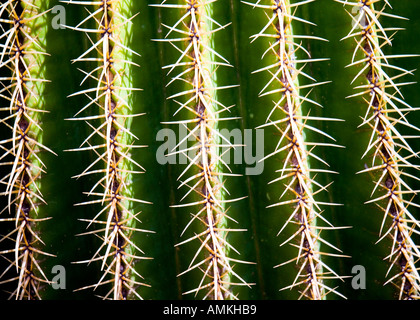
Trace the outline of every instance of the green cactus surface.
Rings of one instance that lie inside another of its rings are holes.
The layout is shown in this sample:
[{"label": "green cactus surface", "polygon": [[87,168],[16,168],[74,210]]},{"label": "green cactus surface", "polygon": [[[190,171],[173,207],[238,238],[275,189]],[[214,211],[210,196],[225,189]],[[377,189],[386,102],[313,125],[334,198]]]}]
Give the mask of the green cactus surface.
[{"label": "green cactus surface", "polygon": [[0,300],[67,300],[71,299],[148,300],[344,300],[412,300],[420,298],[420,159],[420,99],[417,67],[420,63],[420,2],[405,0],[154,0],[4,0],[0,8]]}]

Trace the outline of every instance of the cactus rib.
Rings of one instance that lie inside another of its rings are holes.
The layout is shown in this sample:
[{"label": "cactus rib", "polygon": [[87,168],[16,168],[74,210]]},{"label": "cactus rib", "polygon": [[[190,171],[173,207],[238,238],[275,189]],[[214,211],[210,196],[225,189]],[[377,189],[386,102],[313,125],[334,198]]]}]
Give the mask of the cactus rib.
[{"label": "cactus rib", "polygon": [[[213,49],[214,33],[226,27],[215,21],[212,15],[212,6],[215,1],[197,0],[187,0],[180,4],[170,4],[163,2],[157,7],[177,9],[182,17],[171,27],[164,25],[168,30],[165,38],[157,41],[169,42],[181,52],[179,59],[174,63],[164,67],[169,70],[168,75],[176,69],[182,69],[169,83],[177,80],[186,83],[186,90],[167,97],[181,105],[175,114],[184,109],[192,115],[189,120],[171,121],[172,124],[191,126],[188,135],[185,139],[193,139],[195,143],[193,147],[176,151],[170,154],[181,153],[187,155],[189,163],[177,180],[181,180],[180,186],[188,189],[182,200],[186,198],[190,193],[198,196],[198,201],[173,206],[175,207],[195,207],[197,212],[193,214],[184,231],[197,219],[202,225],[201,232],[183,241],[179,245],[198,239],[201,244],[192,259],[189,266],[182,274],[198,269],[203,273],[200,283],[195,289],[189,290],[185,294],[193,293],[197,295],[201,290],[205,292],[204,298],[217,299],[237,299],[236,295],[231,291],[234,285],[251,285],[233,270],[233,263],[250,263],[230,257],[229,251],[237,251],[229,242],[227,237],[230,232],[245,230],[229,228],[227,220],[233,220],[228,214],[227,203],[240,199],[226,199],[227,191],[223,180],[223,176],[234,176],[222,158],[221,147],[229,149],[235,147],[218,130],[219,121],[229,120],[232,118],[221,118],[221,114],[230,109],[217,99],[217,91],[224,89],[229,89],[235,86],[217,86],[215,74],[218,66],[230,66],[229,62]],[[186,97],[186,102],[177,102],[177,97]],[[170,37],[172,33],[179,33],[180,37]],[[195,171],[189,176],[191,170]],[[185,48],[181,47],[185,42]]]},{"label": "cactus rib", "polygon": [[[271,54],[274,58],[274,62],[270,65],[257,70],[255,72],[270,72],[270,79],[260,92],[260,96],[271,95],[279,96],[261,128],[274,126],[281,136],[275,150],[264,157],[264,160],[279,154],[286,152],[283,167],[279,170],[280,176],[269,183],[288,181],[280,198],[288,195],[292,198],[270,205],[269,207],[292,205],[294,209],[278,233],[281,234],[288,224],[298,224],[298,228],[282,245],[289,243],[297,247],[298,253],[296,257],[277,266],[294,262],[299,263],[299,270],[293,283],[281,290],[304,286],[300,296],[316,300],[324,299],[328,293],[332,292],[343,297],[335,288],[331,288],[324,283],[323,279],[328,277],[344,280],[323,261],[321,256],[326,255],[343,257],[343,255],[322,252],[320,248],[321,243],[337,251],[342,252],[338,248],[321,238],[320,234],[324,228],[317,224],[317,220],[321,220],[327,224],[329,228],[335,229],[322,215],[320,206],[325,205],[330,206],[338,204],[318,201],[317,194],[327,189],[330,184],[326,186],[321,185],[314,177],[319,173],[333,173],[328,170],[311,167],[311,158],[328,165],[325,161],[314,153],[314,148],[318,146],[341,147],[333,143],[308,142],[305,136],[305,131],[313,131],[335,141],[330,135],[308,124],[310,120],[327,121],[338,120],[329,118],[317,118],[304,113],[304,104],[321,105],[303,93],[304,89],[324,84],[316,81],[307,85],[302,85],[298,82],[305,78],[315,81],[297,65],[324,60],[312,58],[299,39],[307,39],[324,40],[315,36],[294,34],[292,25],[296,22],[311,23],[296,16],[292,11],[298,7],[311,1],[304,1],[292,3],[287,0],[273,0],[264,2],[251,3],[242,1],[246,4],[264,10],[269,20],[259,33],[252,36],[252,42],[260,38],[270,39],[270,45],[264,53],[263,58]],[[300,240],[298,245],[290,243],[295,238]],[[301,50],[305,53],[308,57],[299,57]]]},{"label": "cactus rib", "polygon": [[[395,32],[390,37],[387,32],[399,30],[396,28],[384,28],[381,24],[381,16],[402,19],[402,17],[384,12],[391,3],[382,0],[354,2],[335,0],[355,9],[358,15],[354,16],[349,13],[354,22],[353,27],[345,38],[353,38],[356,43],[352,60],[350,65],[360,68],[352,83],[363,76],[364,84],[354,87],[359,91],[351,97],[362,96],[367,108],[361,127],[367,125],[371,130],[370,140],[363,157],[372,154],[372,161],[369,167],[359,172],[373,174],[376,180],[371,196],[372,199],[365,203],[376,203],[384,213],[383,221],[379,233],[379,242],[389,236],[392,240],[391,253],[385,258],[390,260],[390,265],[387,275],[388,279],[384,284],[393,283],[399,288],[399,299],[412,299],[419,298],[420,277],[416,267],[416,262],[420,257],[419,249],[412,239],[412,234],[419,232],[420,222],[412,215],[410,207],[418,206],[413,200],[418,191],[411,188],[406,179],[419,179],[404,170],[407,168],[420,169],[410,162],[410,158],[417,157],[417,153],[411,148],[407,141],[410,136],[405,136],[399,133],[398,126],[404,126],[420,132],[420,129],[410,124],[406,117],[408,112],[414,109],[404,101],[400,88],[410,83],[396,82],[399,78],[413,73],[390,63],[389,59],[409,57],[414,55],[388,55],[384,53],[384,45],[390,45]],[[395,76],[389,76],[387,70],[394,70],[400,73]],[[392,269],[397,270],[394,276],[388,277]]]},{"label": "cactus rib", "polygon": [[[97,198],[76,205],[100,205],[100,210],[93,219],[83,219],[89,226],[93,224],[100,227],[82,234],[95,234],[101,239],[102,243],[91,259],[78,263],[88,263],[102,260],[103,275],[96,284],[86,286],[80,289],[94,288],[105,285],[113,284],[103,299],[125,300],[131,295],[141,298],[136,288],[149,285],[134,278],[141,277],[134,268],[135,261],[148,258],[139,254],[145,254],[130,238],[133,232],[152,232],[135,227],[140,212],[136,213],[133,209],[136,203],[149,204],[149,202],[132,197],[132,174],[144,173],[144,168],[131,157],[130,153],[133,148],[144,147],[133,143],[133,139],[139,139],[130,132],[131,117],[138,116],[131,114],[130,95],[136,89],[132,87],[128,70],[137,64],[126,58],[138,54],[126,46],[129,25],[134,17],[128,18],[123,15],[124,1],[105,0],[101,1],[64,1],[62,2],[94,7],[92,12],[87,9],[89,15],[75,27],[67,27],[74,30],[84,32],[88,35],[91,46],[73,62],[85,62],[94,61],[97,65],[89,72],[82,71],[85,75],[83,82],[92,81],[95,86],[70,95],[88,95],[90,100],[75,116],[72,120],[86,121],[92,132],[75,151],[87,151],[96,153],[97,159],[76,177],[100,174],[100,179],[86,194]],[[81,112],[94,107],[98,108],[94,115],[78,116]],[[90,22],[94,22],[94,29],[89,26]],[[100,125],[94,125],[99,120]]]},{"label": "cactus rib", "polygon": [[[5,39],[0,59],[0,67],[8,70],[12,75],[0,78],[3,87],[0,92],[2,98],[9,102],[9,106],[0,108],[2,112],[9,112],[9,115],[0,121],[12,130],[12,136],[1,141],[0,146],[4,153],[1,157],[2,165],[11,165],[10,173],[2,178],[1,183],[6,186],[6,191],[1,193],[9,198],[7,205],[2,212],[7,210],[10,214],[14,214],[14,218],[2,218],[1,222],[14,221],[14,229],[0,240],[13,240],[14,248],[0,252],[9,263],[9,267],[2,273],[1,278],[16,267],[17,275],[1,282],[18,281],[17,286],[11,297],[18,299],[41,299],[39,292],[42,284],[50,283],[39,262],[40,257],[53,255],[43,251],[40,245],[44,245],[38,233],[38,224],[48,218],[38,218],[40,207],[46,204],[40,188],[41,176],[47,172],[40,155],[44,151],[55,153],[42,143],[42,129],[40,123],[41,114],[47,112],[43,107],[42,96],[45,81],[42,77],[42,65],[45,54],[45,41],[37,36],[37,29],[45,23],[44,19],[46,12],[39,9],[40,1],[6,1],[0,7],[1,22],[11,27],[0,36]],[[14,259],[4,256],[10,253],[14,255]]]}]

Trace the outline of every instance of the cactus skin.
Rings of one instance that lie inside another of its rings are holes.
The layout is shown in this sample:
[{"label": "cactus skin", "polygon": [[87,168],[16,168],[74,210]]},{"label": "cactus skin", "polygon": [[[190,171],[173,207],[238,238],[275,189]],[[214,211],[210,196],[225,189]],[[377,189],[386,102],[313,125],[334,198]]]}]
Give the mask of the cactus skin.
[{"label": "cactus skin", "polygon": [[[392,270],[386,275],[390,264],[383,260],[392,251],[392,237],[387,237],[375,244],[388,229],[378,235],[384,215],[379,207],[368,201],[377,179],[368,173],[355,174],[371,164],[372,158],[361,158],[369,144],[372,131],[369,125],[359,127],[368,107],[362,97],[344,98],[355,93],[349,85],[360,69],[344,67],[351,62],[355,46],[353,40],[340,41],[352,27],[342,3],[318,0],[301,6],[294,14],[317,25],[292,22],[294,34],[317,35],[330,41],[326,43],[303,38],[299,43],[308,50],[313,58],[330,57],[329,61],[308,63],[303,70],[313,78],[332,83],[312,87],[310,98],[324,106],[311,108],[311,116],[342,119],[346,122],[312,121],[308,124],[332,135],[343,148],[316,148],[317,154],[330,165],[328,169],[340,174],[323,173],[316,176],[317,182],[324,186],[334,181],[327,191],[318,193],[317,202],[340,203],[345,206],[326,206],[321,215],[335,226],[349,226],[353,228],[322,231],[323,238],[352,258],[340,258],[323,255],[322,261],[340,275],[352,275],[355,264],[367,269],[367,290],[354,290],[350,279],[323,279],[324,284],[350,299],[386,299],[403,297],[399,280],[396,287],[384,283],[398,273]],[[177,245],[200,231],[201,223],[194,224],[179,238],[191,217],[191,207],[175,207],[189,189],[180,188],[177,179],[183,170],[182,166],[156,164],[156,154],[163,142],[157,139],[160,129],[174,126],[168,122],[195,118],[188,112],[181,112],[176,120],[172,115],[177,105],[167,97],[185,90],[189,84],[176,81],[167,86],[170,80],[164,67],[178,60],[180,52],[169,44],[149,40],[164,38],[167,31],[161,23],[172,26],[180,17],[167,8],[151,6],[145,1],[136,1],[123,10],[128,18],[140,12],[133,20],[127,47],[143,55],[126,57],[142,66],[132,68],[129,87],[144,89],[130,93],[131,114],[147,113],[124,123],[146,148],[131,149],[132,158],[148,171],[132,176],[132,196],[136,199],[146,199],[154,204],[136,203],[134,212],[140,212],[141,227],[157,232],[133,232],[129,238],[152,259],[133,263],[136,272],[144,277],[135,279],[148,286],[141,285],[126,298],[165,299],[191,299],[204,297],[206,292],[182,294],[198,287],[203,275],[198,269],[185,273],[199,245],[199,240]],[[91,224],[88,230],[78,219],[91,220],[101,210],[100,205],[73,206],[87,201],[83,192],[89,191],[102,177],[91,175],[72,180],[96,159],[95,152],[62,152],[74,148],[92,133],[92,128],[81,121],[68,121],[90,100],[83,95],[67,96],[95,86],[96,79],[87,80],[79,86],[86,74],[75,69],[91,70],[92,64],[80,61],[71,65],[71,60],[83,54],[92,44],[85,33],[70,29],[54,30],[49,22],[39,37],[46,40],[46,47],[44,79],[52,81],[43,84],[45,106],[39,121],[43,131],[39,137],[44,145],[58,154],[38,152],[46,168],[38,183],[46,204],[39,205],[38,219],[52,217],[39,222],[36,234],[44,241],[38,248],[55,256],[37,256],[47,279],[52,280],[51,270],[54,265],[63,265],[66,269],[66,290],[56,290],[46,282],[38,288],[39,299],[92,299],[98,296],[114,298],[114,287],[111,282],[92,290],[76,290],[98,282],[104,274],[101,268],[102,261],[94,261],[87,265],[73,262],[91,258],[104,242],[94,235],[75,237],[86,232],[96,233],[98,224]],[[232,270],[254,286],[230,286],[229,290],[239,299],[296,299],[302,296],[299,290],[278,290],[292,284],[299,270],[294,263],[272,268],[280,262],[295,258],[299,241],[278,247],[297,231],[292,223],[276,236],[290,215],[291,207],[281,206],[269,208],[285,190],[279,182],[266,184],[276,178],[273,173],[285,163],[277,155],[264,160],[264,171],[261,175],[228,177],[223,184],[231,194],[230,199],[243,196],[248,198],[229,203],[229,216],[240,223],[229,224],[230,228],[248,229],[240,232],[229,232],[228,240],[241,254],[230,251],[227,256],[256,264],[235,264]],[[218,86],[240,85],[226,90],[218,90],[217,98],[227,106],[235,105],[226,116],[232,121],[219,121],[218,127],[247,129],[260,127],[267,119],[267,109],[259,106],[270,106],[279,94],[259,96],[260,91],[272,77],[268,72],[253,72],[272,63],[272,54],[259,59],[269,45],[262,39],[250,43],[250,36],[258,34],[268,21],[264,11],[234,0],[212,2],[214,19],[227,27],[214,34],[212,48],[233,65],[216,69]],[[387,54],[420,53],[420,45],[414,41],[420,26],[415,14],[420,8],[419,2],[398,1],[389,12],[409,17],[409,21],[399,20],[401,27],[406,27],[392,41],[393,47],[383,46]],[[61,3],[66,9],[67,26],[75,26],[88,14],[84,6],[51,1],[43,2],[40,10],[45,11]],[[279,137],[273,125],[265,128],[265,155],[275,151]],[[417,84],[400,88],[407,103],[415,108],[420,104]],[[6,280],[13,269],[13,253],[7,252],[0,260],[0,273],[10,267],[0,281]],[[0,286],[1,298],[15,298],[16,282],[3,282]],[[398,59],[398,66],[411,71],[420,58]],[[305,141],[331,142],[329,138],[306,130]],[[3,237],[15,228],[10,221],[1,221],[0,233]],[[14,239],[4,239],[0,244],[0,251],[5,252],[14,246]],[[417,158],[409,158],[413,166],[403,171],[417,176]],[[229,164],[233,172],[242,174],[249,165]],[[2,125],[0,129],[1,141],[10,137],[10,127]],[[415,126],[420,126],[414,112],[405,117]],[[395,20],[383,18],[383,27],[395,27]],[[410,139],[410,146],[415,152],[420,149],[417,139]],[[366,85],[366,76],[362,74],[353,86]],[[1,166],[2,178],[10,173],[11,166]],[[418,208],[412,204],[409,212],[418,220]],[[11,77],[8,68],[0,68],[1,77]],[[409,185],[414,190],[420,189],[420,184],[414,178]],[[335,251],[321,244],[321,250],[329,254]],[[197,201],[201,196],[192,192],[188,198]],[[2,208],[7,207],[7,196],[1,196]],[[340,299],[341,295],[327,294],[326,299]],[[418,233],[413,232],[410,239],[418,244]],[[400,126],[398,130],[405,136],[412,133]],[[9,101],[2,96],[2,107],[9,106]],[[310,83],[301,78],[298,85],[303,86]],[[1,114],[2,119],[10,115],[8,109]],[[48,13],[44,18],[51,22],[52,14]],[[0,218],[10,218],[5,210]],[[316,164],[310,163],[309,168],[317,168]],[[419,74],[415,71],[414,78],[418,81]],[[91,51],[92,57],[100,54]],[[317,225],[324,223],[317,218]],[[389,76],[398,75],[390,71]]]}]

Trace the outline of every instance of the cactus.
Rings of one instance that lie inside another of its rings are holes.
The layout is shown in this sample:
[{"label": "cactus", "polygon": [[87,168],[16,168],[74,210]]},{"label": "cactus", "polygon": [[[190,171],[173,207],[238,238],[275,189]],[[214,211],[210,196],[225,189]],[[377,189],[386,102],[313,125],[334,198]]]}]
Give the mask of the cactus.
[{"label": "cactus", "polygon": [[[2,78],[4,86],[2,93],[9,103],[1,110],[8,111],[9,115],[2,121],[12,130],[9,138],[2,139],[4,165],[11,165],[11,170],[1,181],[7,186],[3,195],[7,197],[7,203],[5,210],[14,218],[4,218],[3,221],[11,221],[14,225],[11,230],[3,239],[12,239],[14,243],[13,248],[1,252],[4,254],[11,253],[9,268],[16,269],[16,276],[10,280],[16,280],[17,284],[13,294],[17,298],[34,299],[40,297],[39,288],[42,283],[50,283],[39,261],[43,255],[50,255],[39,245],[44,244],[37,232],[38,227],[46,218],[39,217],[39,208],[45,201],[41,191],[40,178],[45,172],[45,165],[39,155],[43,151],[53,152],[43,143],[42,126],[42,113],[46,111],[43,101],[45,77],[43,65],[45,53],[45,40],[35,35],[43,33],[39,31],[45,23],[44,17],[46,13],[39,8],[37,3],[22,1],[15,4],[8,2],[2,5],[1,10],[8,17],[3,21],[11,27],[3,35],[4,41],[1,59],[1,65],[11,70],[12,74]],[[9,161],[8,155],[14,157]]]},{"label": "cactus", "polygon": [[0,77],[1,150],[0,289],[3,299],[216,299],[417,299],[419,295],[420,221],[418,143],[419,124],[415,116],[419,103],[415,67],[419,61],[420,46],[414,40],[419,22],[414,14],[420,5],[409,1],[279,0],[167,0],[154,2],[127,0],[9,0],[0,5],[1,36]]}]

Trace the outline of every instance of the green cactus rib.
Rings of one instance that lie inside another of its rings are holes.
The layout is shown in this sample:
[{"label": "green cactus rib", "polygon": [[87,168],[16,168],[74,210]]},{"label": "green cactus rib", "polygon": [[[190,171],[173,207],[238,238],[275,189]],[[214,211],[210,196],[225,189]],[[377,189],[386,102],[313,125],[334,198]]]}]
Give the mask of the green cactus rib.
[{"label": "green cactus rib", "polygon": [[[90,72],[82,71],[85,75],[82,83],[89,81],[95,85],[89,88],[70,95],[87,95],[90,101],[71,119],[85,121],[93,131],[75,151],[89,151],[95,154],[96,158],[77,178],[90,175],[96,175],[101,177],[86,194],[97,198],[76,205],[100,205],[100,211],[92,218],[83,220],[98,227],[83,234],[93,234],[101,239],[102,243],[91,259],[78,263],[90,263],[94,261],[101,261],[102,276],[96,284],[86,286],[80,289],[95,288],[110,285],[110,290],[105,294],[104,299],[124,300],[132,296],[142,298],[136,287],[149,285],[136,279],[141,277],[134,268],[134,262],[147,258],[137,244],[130,240],[130,235],[134,232],[152,232],[135,227],[140,212],[134,212],[135,203],[149,204],[149,202],[132,197],[132,175],[144,173],[144,168],[131,157],[130,150],[144,146],[134,144],[134,139],[139,139],[130,132],[131,118],[139,115],[131,114],[130,96],[134,90],[130,76],[130,70],[137,65],[130,60],[130,56],[138,54],[126,46],[130,33],[130,25],[133,18],[124,16],[124,8],[128,7],[128,1],[103,0],[105,1],[64,1],[62,2],[86,6],[88,16],[75,27],[68,28],[87,33],[91,46],[73,62],[94,62],[94,67]],[[84,117],[78,115],[93,107],[97,109]],[[87,7],[89,6],[93,7],[92,12]],[[94,26],[90,26],[90,21]]]},{"label": "green cactus rib", "polygon": [[43,65],[45,54],[45,39],[43,32],[46,21],[45,12],[40,9],[41,1],[27,1],[6,1],[0,7],[0,21],[10,28],[1,35],[4,42],[0,59],[0,67],[9,72],[11,76],[5,76],[0,79],[2,86],[0,91],[1,97],[10,105],[1,107],[0,111],[10,113],[0,121],[11,130],[11,137],[1,140],[0,147],[4,152],[1,157],[2,165],[11,166],[10,172],[1,179],[2,185],[6,186],[6,191],[2,192],[8,199],[7,206],[2,210],[3,214],[7,212],[15,217],[1,219],[1,223],[12,222],[12,230],[0,240],[14,242],[13,248],[0,253],[9,263],[9,267],[1,274],[1,278],[8,278],[0,282],[18,281],[11,295],[18,299],[40,299],[39,290],[42,284],[50,283],[45,274],[39,262],[44,256],[53,256],[42,249],[43,242],[37,232],[39,223],[47,219],[38,217],[41,206],[46,204],[41,191],[41,177],[45,172],[45,166],[42,160],[42,152],[54,152],[47,147],[43,145],[41,124],[42,114],[46,112],[42,98],[45,84]]},{"label": "green cactus rib", "polygon": [[[201,226],[194,235],[179,243],[177,246],[198,240],[200,244],[189,265],[180,275],[199,269],[203,274],[196,288],[189,290],[184,294],[204,292],[204,299],[237,299],[231,288],[237,285],[251,285],[233,270],[233,263],[250,263],[231,257],[230,252],[239,252],[229,242],[228,233],[245,230],[229,228],[228,203],[240,199],[226,199],[227,190],[224,185],[224,177],[236,175],[230,172],[229,165],[222,160],[223,151],[236,147],[218,131],[219,122],[233,119],[220,116],[231,109],[217,99],[217,91],[232,88],[231,84],[223,87],[217,84],[216,69],[221,66],[230,66],[229,62],[214,50],[212,45],[214,33],[226,27],[216,22],[213,16],[212,5],[215,1],[197,0],[187,0],[177,4],[162,3],[157,7],[176,9],[180,17],[173,26],[162,25],[169,30],[164,39],[157,40],[171,43],[181,53],[177,61],[164,67],[170,75],[174,70],[180,70],[168,84],[176,81],[185,83],[185,90],[174,94],[169,97],[180,105],[174,115],[183,110],[190,115],[187,120],[173,121],[170,123],[188,127],[188,133],[169,155],[184,154],[188,159],[188,165],[178,178],[181,182],[179,186],[188,189],[181,202],[190,195],[196,196],[196,201],[174,205],[176,208],[193,207],[197,212],[191,213],[191,219],[182,234],[198,220]],[[195,143],[192,147],[182,148],[181,143],[191,139]],[[180,97],[185,97],[185,101],[177,101]],[[171,36],[178,33],[179,37]]]},{"label": "green cactus rib", "polygon": [[[367,203],[376,203],[384,213],[383,221],[380,230],[378,243],[389,236],[392,241],[391,252],[386,258],[390,263],[385,284],[392,283],[399,289],[399,299],[419,299],[420,277],[416,267],[416,263],[420,257],[420,250],[412,238],[413,234],[419,233],[420,222],[413,216],[411,207],[420,207],[413,200],[418,191],[412,189],[405,180],[418,178],[404,170],[410,168],[419,169],[409,161],[418,155],[410,146],[407,141],[411,137],[400,134],[397,127],[402,125],[420,132],[420,129],[409,123],[406,117],[408,112],[416,110],[405,102],[399,87],[410,84],[406,82],[395,82],[400,78],[413,72],[388,63],[390,59],[397,58],[410,57],[410,55],[388,55],[384,53],[384,47],[390,44],[395,33],[389,36],[388,32],[395,31],[399,28],[385,28],[380,24],[381,17],[386,17],[402,19],[402,17],[385,12],[390,3],[382,0],[352,2],[335,0],[352,7],[352,13],[357,12],[357,16],[349,13],[353,20],[353,27],[345,38],[354,38],[356,43],[352,61],[350,65],[360,68],[353,82],[360,77],[364,80],[363,84],[354,88],[360,91],[351,97],[362,96],[366,104],[367,109],[361,125],[369,126],[372,132],[369,143],[363,156],[371,155],[372,159],[371,165],[358,173],[369,173],[373,175],[375,184],[371,198]],[[388,70],[394,70],[400,73],[392,77],[388,75]],[[392,271],[396,274],[388,276]]]},{"label": "green cactus rib", "polygon": [[[329,170],[316,168],[312,163],[314,159],[328,166],[326,162],[314,153],[314,148],[319,146],[340,147],[333,143],[308,142],[306,138],[306,132],[311,131],[335,141],[331,136],[321,130],[309,125],[308,121],[330,121],[338,119],[324,118],[317,118],[305,113],[304,104],[321,105],[303,93],[305,89],[312,88],[321,84],[303,71],[305,63],[326,60],[312,58],[307,50],[302,46],[301,39],[309,39],[324,40],[314,36],[294,34],[292,24],[299,22],[305,23],[309,22],[296,16],[292,11],[298,7],[311,1],[304,1],[293,3],[283,0],[272,0],[254,3],[244,2],[249,5],[264,10],[269,20],[259,33],[252,36],[253,41],[259,38],[269,39],[270,45],[262,56],[271,55],[275,57],[273,63],[254,72],[270,72],[270,79],[260,92],[260,96],[271,95],[278,97],[269,113],[265,124],[259,127],[273,127],[278,131],[280,138],[274,151],[265,156],[264,160],[274,156],[281,156],[284,162],[283,167],[279,170],[280,176],[269,183],[284,182],[284,192],[280,197],[280,201],[268,207],[292,206],[293,210],[279,232],[280,235],[289,224],[296,224],[299,228],[281,245],[290,244],[297,247],[298,252],[296,257],[277,266],[282,266],[289,263],[299,263],[299,270],[293,283],[283,289],[302,288],[301,297],[317,300],[323,299],[331,292],[343,297],[338,291],[326,285],[323,279],[330,278],[343,279],[321,259],[324,255],[343,257],[340,250],[332,244],[321,238],[321,231],[328,229],[337,229],[322,216],[321,206],[330,206],[338,204],[319,201],[317,194],[327,189],[329,185],[323,186],[314,177],[320,173],[333,173]],[[331,248],[341,253],[329,253],[321,251],[321,243]],[[299,83],[306,78],[315,82],[305,85]],[[321,226],[317,220],[324,222],[327,226]],[[305,53],[306,57],[299,57],[301,51]],[[297,244],[291,243],[295,239],[299,239]]]}]

